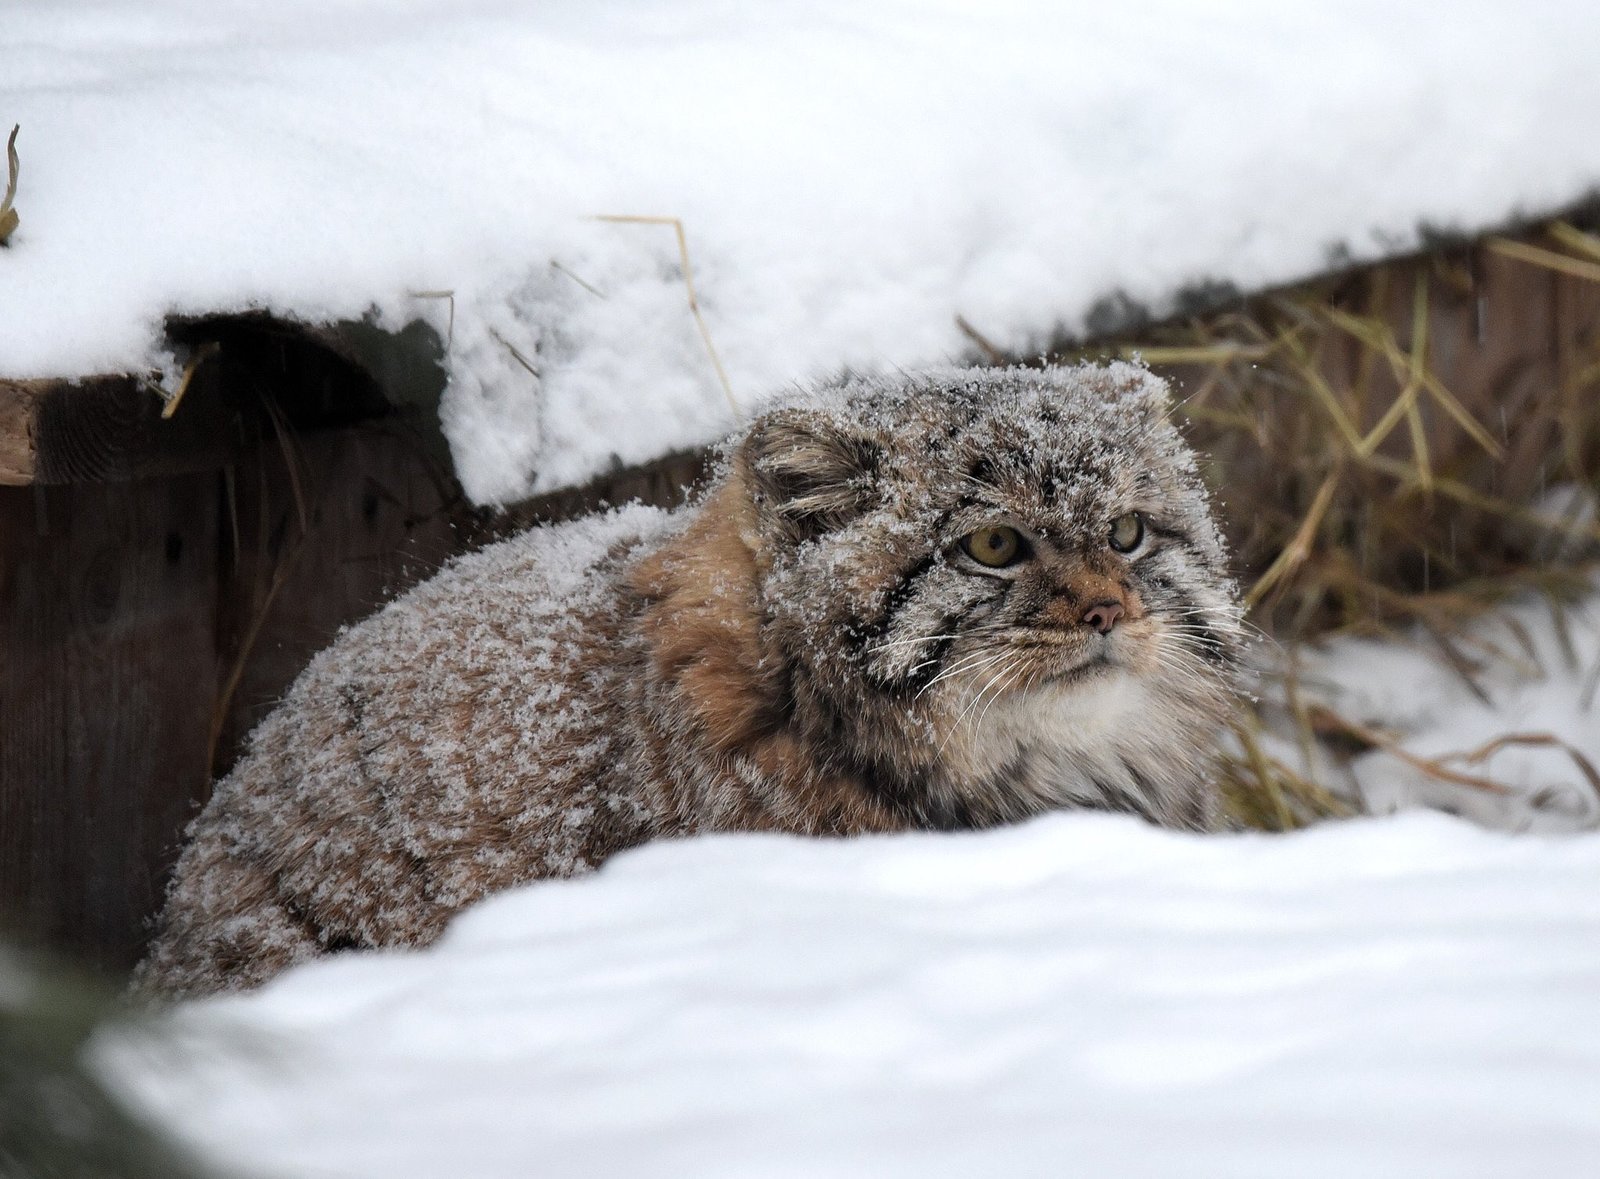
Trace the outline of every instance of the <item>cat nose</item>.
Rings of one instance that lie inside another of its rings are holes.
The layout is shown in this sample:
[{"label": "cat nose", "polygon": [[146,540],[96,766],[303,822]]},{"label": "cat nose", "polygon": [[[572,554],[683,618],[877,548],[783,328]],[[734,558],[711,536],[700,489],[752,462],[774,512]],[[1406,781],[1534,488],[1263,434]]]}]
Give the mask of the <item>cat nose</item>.
[{"label": "cat nose", "polygon": [[1108,598],[1093,603],[1082,616],[1083,623],[1094,628],[1102,635],[1109,634],[1125,612],[1122,603]]}]

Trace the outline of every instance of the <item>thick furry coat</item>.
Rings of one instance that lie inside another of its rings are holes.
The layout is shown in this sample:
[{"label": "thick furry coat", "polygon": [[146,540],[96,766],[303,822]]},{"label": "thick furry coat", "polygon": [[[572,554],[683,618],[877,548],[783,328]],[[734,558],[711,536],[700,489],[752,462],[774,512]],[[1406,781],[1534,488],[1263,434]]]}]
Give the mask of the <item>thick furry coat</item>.
[{"label": "thick furry coat", "polygon": [[1193,456],[1171,423],[1165,386],[1141,368],[954,370],[888,380],[850,380],[767,411],[727,446],[719,473],[696,503],[674,515],[634,506],[573,524],[537,529],[466,557],[342,636],[310,664],[191,828],[152,950],[135,981],[146,991],[178,996],[254,985],[295,962],[343,948],[428,944],[456,911],[487,893],[539,878],[575,875],[642,841],[709,831],[777,831],[828,835],[989,825],[1073,805],[1133,811],[1161,824],[1203,830],[1215,815],[1209,766],[1234,689],[1241,612]]}]

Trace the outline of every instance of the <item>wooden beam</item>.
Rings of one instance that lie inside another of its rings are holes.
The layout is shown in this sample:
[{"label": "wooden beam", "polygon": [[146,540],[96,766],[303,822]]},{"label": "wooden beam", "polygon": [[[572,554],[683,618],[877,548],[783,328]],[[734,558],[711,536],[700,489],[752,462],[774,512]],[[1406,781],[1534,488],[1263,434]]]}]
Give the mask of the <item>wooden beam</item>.
[{"label": "wooden beam", "polygon": [[37,383],[0,381],[0,485],[22,486],[32,483],[37,461],[36,441],[38,402],[44,393]]},{"label": "wooden beam", "polygon": [[207,731],[216,695],[219,475],[192,474],[137,483],[0,489],[0,892],[0,922],[95,965],[121,970],[135,959],[180,832],[209,786]]},{"label": "wooden beam", "polygon": [[[386,332],[360,320],[320,326],[281,320],[261,312],[168,320],[168,339],[191,359],[181,400],[164,419],[164,397],[149,381],[128,373],[80,379],[17,380],[0,376],[0,486],[114,483],[217,469],[234,463],[243,447],[259,437],[286,429],[337,427],[388,415],[400,407],[433,416],[445,379],[438,338],[426,325],[417,322],[398,332]],[[437,455],[444,459],[443,443],[434,429]]]},{"label": "wooden beam", "polygon": [[[233,415],[208,388],[194,388],[171,420],[161,418],[162,398],[142,381],[130,376],[107,376],[78,380],[0,380],[0,485],[15,486],[121,482],[147,477],[217,469],[233,460],[240,442]],[[204,365],[195,375],[195,385],[214,383]]]}]

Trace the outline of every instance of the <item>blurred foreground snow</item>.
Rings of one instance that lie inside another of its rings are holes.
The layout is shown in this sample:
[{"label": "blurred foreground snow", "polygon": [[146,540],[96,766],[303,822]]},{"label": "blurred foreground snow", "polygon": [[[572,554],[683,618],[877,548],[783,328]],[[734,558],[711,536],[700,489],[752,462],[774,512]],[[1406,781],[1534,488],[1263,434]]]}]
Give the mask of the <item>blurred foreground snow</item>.
[{"label": "blurred foreground snow", "polygon": [[[1329,823],[1292,835],[1184,836],[1111,815],[1075,813],[990,832],[827,841],[727,836],[651,846],[619,857],[593,876],[506,892],[465,912],[427,952],[339,956],[291,971],[255,994],[185,1004],[144,1033],[102,1034],[97,1058],[137,1105],[233,1173],[288,1176],[770,1175],[1487,1176],[1590,1173],[1600,1146],[1600,834],[1505,834],[1429,812]],[[1469,649],[1517,648],[1521,660],[1497,659],[1472,688],[1425,650],[1342,641],[1300,662],[1302,690],[1423,757],[1470,750],[1508,732],[1552,734],[1599,762],[1600,596],[1562,613],[1528,602],[1486,619],[1463,640]],[[1594,827],[1596,796],[1568,752],[1512,745],[1470,769],[1503,784],[1505,795],[1431,781],[1381,749],[1354,762],[1355,785],[1376,809],[1444,805],[1514,829]]]},{"label": "blurred foreground snow", "polygon": [[1118,817],[1072,813],[997,832],[824,841],[722,836],[628,853],[591,878],[502,893],[463,915],[430,952],[338,957],[295,970],[253,995],[192,1003],[169,1018],[164,1042],[104,1039],[99,1056],[142,1107],[241,1173],[284,1176],[815,1175],[1419,1176],[1588,1174],[1600,1149],[1600,837],[1505,836],[1434,814],[1348,821],[1292,835],[1181,836]]}]

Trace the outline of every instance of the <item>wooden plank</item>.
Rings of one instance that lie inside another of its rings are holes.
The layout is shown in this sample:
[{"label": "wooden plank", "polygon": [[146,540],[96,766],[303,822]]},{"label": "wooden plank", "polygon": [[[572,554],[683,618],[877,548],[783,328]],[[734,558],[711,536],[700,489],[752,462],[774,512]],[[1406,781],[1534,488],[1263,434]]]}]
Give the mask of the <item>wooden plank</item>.
[{"label": "wooden plank", "polygon": [[469,514],[448,468],[441,465],[434,419],[353,424],[389,409],[372,377],[312,332],[254,317],[178,325],[200,362],[173,417],[163,419],[161,396],[131,376],[85,381],[0,381],[0,812],[0,929],[18,925],[54,948],[111,971],[137,960],[187,822],[245,734],[340,626],[359,619],[462,547]]},{"label": "wooden plank", "polygon": [[207,784],[206,725],[215,693],[216,475],[191,475],[127,485],[0,488],[0,889],[3,919],[103,969],[123,968],[135,959],[181,828]]},{"label": "wooden plank", "polygon": [[[1578,422],[1585,417],[1584,409],[1600,394],[1600,317],[1600,283],[1575,277],[1559,276],[1557,282],[1557,349],[1564,422]],[[1581,481],[1600,469],[1600,434],[1585,436],[1575,429],[1563,428],[1560,439],[1564,460],[1563,479]]]},{"label": "wooden plank", "polygon": [[605,507],[637,501],[654,506],[672,509],[685,502],[693,488],[705,478],[712,460],[712,450],[676,451],[651,462],[601,476],[586,484],[539,495],[511,505],[485,518],[472,540],[479,544],[542,523],[572,519]]},{"label": "wooden plank", "polygon": [[236,456],[240,440],[236,414],[214,394],[215,374],[202,365],[178,412],[169,419],[162,419],[163,399],[141,381],[127,376],[97,377],[80,382],[0,380],[0,485],[120,482],[162,475],[217,469]]},{"label": "wooden plank", "polygon": [[0,381],[0,487],[32,484],[37,463],[36,437],[39,401],[43,395],[43,386],[28,383]]},{"label": "wooden plank", "polygon": [[[269,415],[298,428],[345,425],[382,416],[401,403],[434,410],[445,377],[429,347],[437,339],[420,323],[398,333],[385,333],[360,322],[317,327],[278,320],[263,313],[171,320],[167,327],[176,347],[196,359],[171,417],[162,417],[167,402],[151,383],[132,375],[109,375],[76,380],[0,380],[0,485],[115,482],[221,468],[237,460],[244,446],[266,431]],[[378,366],[394,390],[374,379],[371,366]]]},{"label": "wooden plank", "polygon": [[236,472],[198,473],[126,483],[0,489],[0,926],[19,925],[54,947],[112,972],[137,960],[187,823],[244,738],[313,655],[338,632],[437,567],[460,547],[465,511],[454,482],[434,465],[425,445],[393,424],[300,434],[286,448],[269,438],[244,453]]},{"label": "wooden plank", "polygon": [[1479,251],[1480,293],[1478,345],[1461,367],[1445,376],[1461,388],[1470,408],[1507,447],[1506,457],[1482,483],[1486,490],[1515,502],[1529,502],[1559,476],[1550,464],[1560,453],[1559,421],[1546,411],[1559,384],[1556,295],[1559,276],[1552,271],[1488,250]]}]

